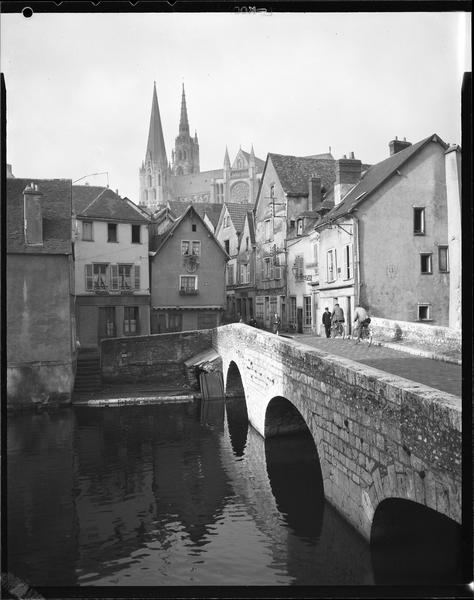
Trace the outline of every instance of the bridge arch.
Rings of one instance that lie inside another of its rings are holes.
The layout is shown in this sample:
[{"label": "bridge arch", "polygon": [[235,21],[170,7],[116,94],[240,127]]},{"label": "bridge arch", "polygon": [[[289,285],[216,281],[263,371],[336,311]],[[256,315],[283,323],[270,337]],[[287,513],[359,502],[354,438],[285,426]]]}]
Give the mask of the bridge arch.
[{"label": "bridge arch", "polygon": [[238,367],[234,361],[231,361],[228,367],[225,388],[226,392],[225,399],[225,407],[227,419],[227,424],[232,448],[235,456],[239,457],[243,456],[247,442],[247,438],[249,422],[245,392],[240,372]]},{"label": "bridge arch", "polygon": [[401,498],[386,498],[378,505],[372,521],[370,540],[373,570],[376,584],[385,585],[400,583],[408,584],[419,583],[424,579],[430,584],[456,582],[462,581],[462,527],[452,519],[418,502]]}]

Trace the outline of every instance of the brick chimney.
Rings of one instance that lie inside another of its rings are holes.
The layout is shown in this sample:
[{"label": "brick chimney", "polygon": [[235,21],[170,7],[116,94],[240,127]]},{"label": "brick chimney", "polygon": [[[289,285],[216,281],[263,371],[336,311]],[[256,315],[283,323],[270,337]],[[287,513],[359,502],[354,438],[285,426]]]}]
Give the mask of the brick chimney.
[{"label": "brick chimney", "polygon": [[7,163],[6,168],[7,166],[7,170],[6,177],[9,178],[14,178],[14,176],[12,172],[12,165]]},{"label": "brick chimney", "polygon": [[25,243],[29,245],[43,245],[43,233],[42,200],[43,195],[39,190],[37,185],[32,183],[26,187],[23,193],[24,199],[24,219]]},{"label": "brick chimney", "polygon": [[339,204],[343,198],[349,191],[355,185],[360,181],[361,175],[362,165],[361,161],[355,158],[352,151],[349,159],[344,154],[343,158],[336,161],[336,178],[334,186],[334,199],[335,205]]},{"label": "brick chimney", "polygon": [[403,141],[398,139],[397,135],[395,138],[396,139],[389,142],[390,156],[391,156],[412,145],[411,142],[407,142],[405,137]]},{"label": "brick chimney", "polygon": [[308,185],[309,192],[308,201],[308,210],[314,210],[320,206],[322,198],[321,185],[321,178],[312,175],[309,180]]}]

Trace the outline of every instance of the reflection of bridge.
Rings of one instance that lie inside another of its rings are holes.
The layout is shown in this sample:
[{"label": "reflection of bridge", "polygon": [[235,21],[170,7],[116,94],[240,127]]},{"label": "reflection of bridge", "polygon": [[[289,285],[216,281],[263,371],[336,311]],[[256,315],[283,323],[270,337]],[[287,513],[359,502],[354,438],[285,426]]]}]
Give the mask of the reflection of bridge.
[{"label": "reflection of bridge", "polygon": [[236,386],[242,387],[245,396],[249,421],[264,437],[291,433],[308,427],[314,439],[320,461],[326,497],[366,539],[370,539],[374,516],[379,506],[393,499],[408,500],[433,510],[457,522],[461,523],[461,412],[459,398],[342,358],[326,354],[294,342],[245,325],[233,324],[213,330],[213,345],[222,357],[226,393]]}]

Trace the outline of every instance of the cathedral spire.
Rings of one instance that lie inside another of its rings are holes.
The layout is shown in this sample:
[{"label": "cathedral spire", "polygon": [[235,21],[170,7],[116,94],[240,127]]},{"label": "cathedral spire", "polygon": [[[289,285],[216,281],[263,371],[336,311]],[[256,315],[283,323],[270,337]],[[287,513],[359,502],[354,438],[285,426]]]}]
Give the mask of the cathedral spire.
[{"label": "cathedral spire", "polygon": [[148,140],[145,161],[149,158],[154,162],[166,167],[168,163],[166,153],[159,108],[156,89],[156,80],[154,84],[150,122]]},{"label": "cathedral spire", "polygon": [[183,134],[189,134],[189,126],[187,113],[186,100],[185,94],[184,83],[182,85],[182,93],[181,110],[181,114],[179,127],[179,131],[180,135]]}]

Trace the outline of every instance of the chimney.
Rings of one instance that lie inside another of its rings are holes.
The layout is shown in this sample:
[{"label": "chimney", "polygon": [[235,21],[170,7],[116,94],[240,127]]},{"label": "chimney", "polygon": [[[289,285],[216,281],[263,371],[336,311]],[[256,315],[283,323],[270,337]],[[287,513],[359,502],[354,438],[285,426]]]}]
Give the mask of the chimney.
[{"label": "chimney", "polygon": [[24,219],[25,243],[31,245],[43,245],[43,229],[42,206],[42,197],[43,195],[39,190],[37,185],[33,183],[26,187],[23,193],[24,199]]},{"label": "chimney", "polygon": [[353,151],[350,154],[350,158],[346,158],[345,154],[343,158],[336,161],[336,178],[334,186],[334,199],[335,205],[339,204],[346,194],[360,181],[361,177],[362,164],[360,160],[355,159]]},{"label": "chimney", "polygon": [[314,210],[320,206],[322,197],[321,188],[321,178],[312,175],[309,180],[308,185],[309,193],[308,202],[309,210]]},{"label": "chimney", "polygon": [[12,172],[12,165],[7,163],[6,168],[7,166],[7,172],[6,174],[7,178],[14,178],[14,176]]},{"label": "chimney", "polygon": [[412,145],[411,143],[406,141],[405,137],[403,141],[398,139],[397,135],[395,138],[396,139],[389,142],[390,156],[391,156]]}]

